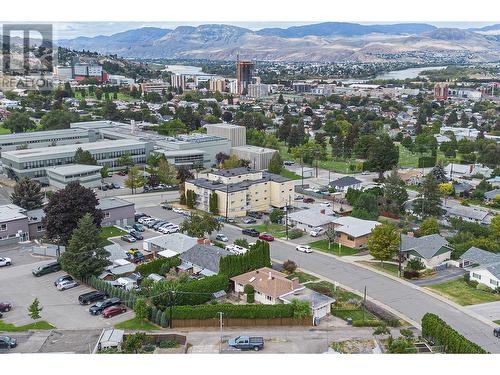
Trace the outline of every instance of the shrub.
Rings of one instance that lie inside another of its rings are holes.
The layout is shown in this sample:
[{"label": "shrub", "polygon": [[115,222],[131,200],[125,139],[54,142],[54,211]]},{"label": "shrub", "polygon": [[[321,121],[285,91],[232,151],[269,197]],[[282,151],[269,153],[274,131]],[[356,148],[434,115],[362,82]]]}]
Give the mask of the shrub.
[{"label": "shrub", "polygon": [[414,336],[414,334],[412,330],[403,328],[404,329],[400,329],[400,334],[407,339],[412,339]]},{"label": "shrub", "polygon": [[289,234],[288,235],[289,239],[296,239],[302,237],[304,234],[305,233],[301,230],[296,228],[292,228],[294,229],[289,230]]},{"label": "shrub", "polygon": [[175,306],[173,309],[173,319],[178,319],[182,320],[191,319],[198,319],[202,320],[207,319],[218,318],[218,312],[223,312],[225,318],[261,319],[284,318],[293,317],[294,313],[293,306],[290,304],[268,305],[257,304],[247,305],[219,304],[213,305],[208,304],[208,305],[184,306]]},{"label": "shrub", "polygon": [[160,340],[159,347],[162,348],[175,348],[179,346],[179,345],[176,341],[168,340],[162,340],[161,342]]},{"label": "shrub", "polygon": [[247,296],[247,303],[254,303],[254,300],[255,290],[253,286],[249,284],[246,284],[244,287],[244,292]]},{"label": "shrub", "polygon": [[163,311],[161,314],[159,322],[160,326],[164,328],[168,327],[169,323],[169,318],[168,320],[166,311]]},{"label": "shrub", "polygon": [[352,326],[355,327],[377,327],[381,325],[383,323],[379,320],[355,320],[352,322]]},{"label": "shrub", "polygon": [[152,273],[156,273],[159,274],[168,272],[170,268],[180,265],[181,261],[177,256],[176,257],[166,258],[159,258],[146,263],[143,263],[136,267],[136,271],[140,273],[143,277],[147,276]]},{"label": "shrub", "polygon": [[219,266],[219,274],[224,274],[230,277],[248,272],[259,268],[271,266],[269,244],[268,242],[259,240],[249,251],[244,254],[238,255],[231,255],[221,258]]},{"label": "shrub", "polygon": [[226,245],[222,242],[218,241],[212,241],[212,243],[213,245],[223,249],[225,249]]},{"label": "shrub", "polygon": [[151,353],[155,351],[156,347],[155,345],[150,344],[143,346],[143,351],[147,353]]},{"label": "shrub", "polygon": [[392,339],[392,336],[388,341],[388,352],[391,353],[395,354],[416,353],[417,351],[411,340],[405,339],[407,338],[402,338]]},{"label": "shrub", "polygon": [[479,283],[476,287],[476,289],[482,291],[489,292],[493,293],[494,292],[493,289],[484,284]]},{"label": "shrub", "polygon": [[424,264],[418,259],[410,259],[407,264],[406,269],[411,270],[417,271],[421,270],[425,268]]},{"label": "shrub", "polygon": [[415,279],[419,277],[419,272],[415,270],[405,270],[403,273],[404,278],[409,279]]},{"label": "shrub", "polygon": [[236,239],[234,242],[235,245],[241,246],[245,248],[249,248],[250,247],[248,242],[247,240],[243,238],[244,239]]},{"label": "shrub", "polygon": [[390,334],[390,330],[389,329],[386,325],[382,323],[377,327],[375,329],[373,333],[373,335],[379,335]]},{"label": "shrub", "polygon": [[295,272],[296,268],[297,270],[297,265],[294,261],[290,260],[288,260],[283,263],[283,268],[286,272],[291,273]]},{"label": "shrub", "polygon": [[468,285],[474,288],[476,288],[479,284],[479,282],[475,280],[470,280],[468,283]]}]

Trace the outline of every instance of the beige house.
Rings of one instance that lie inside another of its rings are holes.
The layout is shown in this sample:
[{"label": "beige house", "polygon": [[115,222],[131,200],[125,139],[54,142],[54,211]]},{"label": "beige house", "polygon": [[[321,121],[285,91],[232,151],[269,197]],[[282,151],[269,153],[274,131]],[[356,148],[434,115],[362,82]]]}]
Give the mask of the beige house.
[{"label": "beige house", "polygon": [[279,175],[244,167],[237,168],[210,172],[197,179],[186,181],[185,186],[185,191],[191,190],[195,192],[197,196],[196,203],[197,208],[208,212],[210,205],[210,197],[214,191],[217,195],[219,214],[225,216],[227,206],[227,217],[239,217],[246,216],[248,211],[266,211],[273,207],[280,208],[284,207],[289,199],[293,199],[294,193],[294,181]]},{"label": "beige house", "polygon": [[344,217],[338,217],[333,219],[332,221],[336,234],[336,242],[348,247],[355,248],[362,248],[366,247],[370,235],[373,229],[381,223],[375,221],[360,219],[348,216]]}]

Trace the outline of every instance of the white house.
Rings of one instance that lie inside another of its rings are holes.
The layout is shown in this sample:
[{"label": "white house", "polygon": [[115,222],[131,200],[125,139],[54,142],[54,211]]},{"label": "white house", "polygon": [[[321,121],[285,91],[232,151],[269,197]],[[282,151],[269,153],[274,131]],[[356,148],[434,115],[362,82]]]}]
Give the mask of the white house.
[{"label": "white house", "polygon": [[500,254],[493,253],[476,247],[470,247],[460,258],[460,266],[469,269],[470,280],[476,281],[493,289],[495,289],[500,286]]},{"label": "white house", "polygon": [[401,234],[401,251],[403,254],[404,260],[409,260],[416,259],[420,260],[425,267],[431,269],[442,264],[444,262],[451,259],[451,255],[452,249],[447,240],[439,234],[433,234],[416,238],[409,235]]}]

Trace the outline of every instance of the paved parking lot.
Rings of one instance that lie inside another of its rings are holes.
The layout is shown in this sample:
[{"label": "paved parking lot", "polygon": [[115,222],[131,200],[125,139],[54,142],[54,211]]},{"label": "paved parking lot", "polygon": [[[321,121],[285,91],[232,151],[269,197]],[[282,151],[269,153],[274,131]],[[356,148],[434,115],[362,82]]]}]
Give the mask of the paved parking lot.
[{"label": "paved parking lot", "polygon": [[100,316],[91,316],[88,311],[89,306],[83,306],[78,303],[77,299],[79,295],[92,290],[91,288],[81,285],[75,288],[64,291],[57,290],[53,283],[56,278],[64,274],[62,271],[38,277],[32,275],[31,270],[37,266],[49,262],[45,261],[15,266],[0,270],[0,300],[7,301],[13,303],[13,309],[4,315],[4,322],[20,325],[32,323],[28,315],[27,308],[37,296],[43,308],[41,317],[59,329],[99,329],[111,326],[119,322],[132,318],[134,313],[132,311],[107,319]]}]

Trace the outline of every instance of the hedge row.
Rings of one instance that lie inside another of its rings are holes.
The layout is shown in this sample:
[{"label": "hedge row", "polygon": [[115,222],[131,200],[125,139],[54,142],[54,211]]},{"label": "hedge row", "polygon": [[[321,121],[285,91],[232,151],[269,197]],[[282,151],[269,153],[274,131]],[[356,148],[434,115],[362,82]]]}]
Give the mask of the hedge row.
[{"label": "hedge row", "polygon": [[96,289],[100,291],[105,293],[109,298],[113,297],[117,297],[121,299],[122,303],[123,303],[130,308],[133,309],[136,301],[137,297],[136,293],[131,291],[127,291],[121,288],[112,285],[108,282],[101,280],[96,277],[92,277],[88,280],[87,284]]},{"label": "hedge row", "polygon": [[352,322],[352,326],[355,327],[377,327],[383,324],[380,320],[355,320]]},{"label": "hedge row", "polygon": [[268,242],[259,240],[249,251],[241,255],[232,255],[221,258],[219,266],[219,273],[225,274],[230,277],[242,274],[250,271],[264,267],[271,267],[269,244]]},{"label": "hedge row", "polygon": [[484,349],[464,337],[451,327],[437,315],[430,313],[426,313],[422,319],[422,336],[434,342],[439,345],[443,345],[445,353],[464,354],[483,354],[487,353]]},{"label": "hedge row", "polygon": [[177,306],[173,308],[173,319],[178,319],[182,320],[191,319],[209,319],[219,317],[218,312],[224,312],[224,318],[259,319],[286,318],[293,317],[293,306],[290,304],[268,305],[257,304],[253,305],[212,304],[207,305],[185,306]]},{"label": "hedge row", "polygon": [[176,256],[175,257],[165,258],[160,258],[141,264],[136,267],[136,271],[140,273],[144,278],[150,274],[154,273],[159,274],[162,269],[171,268],[177,266],[181,264],[181,260]]}]

